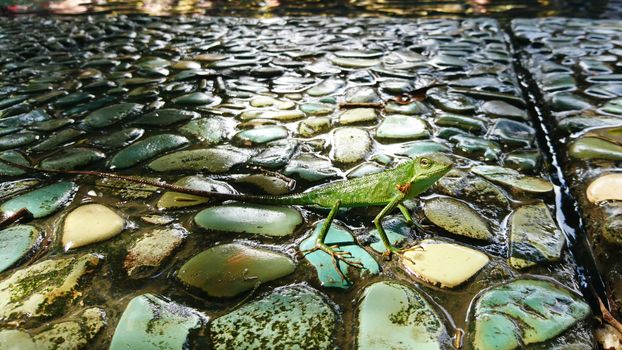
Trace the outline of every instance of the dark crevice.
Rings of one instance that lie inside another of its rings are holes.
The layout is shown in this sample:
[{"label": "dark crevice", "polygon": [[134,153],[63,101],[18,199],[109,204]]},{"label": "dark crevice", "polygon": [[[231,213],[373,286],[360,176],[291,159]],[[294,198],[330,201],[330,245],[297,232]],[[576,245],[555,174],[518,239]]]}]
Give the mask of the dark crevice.
[{"label": "dark crevice", "polygon": [[551,181],[555,186],[556,220],[567,240],[568,252],[573,258],[576,263],[576,274],[582,294],[594,310],[599,310],[599,297],[609,310],[610,308],[605,285],[594,258],[593,252],[587,238],[587,232],[584,225],[582,213],[577,200],[572,193],[563,171],[565,164],[565,151],[562,144],[555,140],[552,131],[555,127],[543,97],[537,85],[528,69],[522,65],[520,49],[517,49],[519,40],[512,33],[508,23],[505,30],[509,37],[510,49],[513,54],[514,66],[527,106],[531,121],[536,131],[537,142],[543,158],[545,166]]}]

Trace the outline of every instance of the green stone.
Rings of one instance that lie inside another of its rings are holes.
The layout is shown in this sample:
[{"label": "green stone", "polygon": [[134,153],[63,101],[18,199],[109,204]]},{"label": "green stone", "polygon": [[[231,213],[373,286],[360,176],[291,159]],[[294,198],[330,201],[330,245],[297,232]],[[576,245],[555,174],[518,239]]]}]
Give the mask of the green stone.
[{"label": "green stone", "polygon": [[190,332],[197,330],[206,324],[208,319],[205,315],[191,308],[184,306],[173,301],[169,301],[151,294],[143,294],[134,298],[129,302],[118,323],[110,344],[110,350],[133,349],[155,350],[160,349],[184,349],[188,345]]},{"label": "green stone", "polygon": [[135,103],[122,103],[110,106],[99,109],[93,112],[84,119],[83,122],[87,127],[94,128],[104,128],[118,123],[118,122],[136,117],[141,113],[143,106]]},{"label": "green stone", "polygon": [[[0,153],[0,159],[6,160],[14,163],[26,166],[30,166],[30,161],[20,153],[15,151],[5,151]],[[7,163],[0,163],[0,176],[20,176],[26,174],[27,172],[26,170],[6,164]]]},{"label": "green stone", "polygon": [[36,227],[28,225],[16,225],[0,231],[0,272],[12,267],[21,261],[30,253],[34,251],[43,240],[43,233]]},{"label": "green stone", "polygon": [[18,270],[0,282],[0,320],[5,321],[56,316],[60,313],[65,312],[65,308],[70,307],[74,300],[82,294],[78,288],[83,277],[93,272],[95,268],[102,260],[101,256],[93,254],[86,254],[81,256],[65,257],[58,259],[42,261],[22,269]]},{"label": "green stone", "polygon": [[34,218],[41,218],[49,215],[55,212],[72,199],[73,195],[79,187],[73,182],[60,182],[55,184],[49,185],[29,192],[9,200],[4,203],[0,206],[0,211],[6,215],[10,215],[18,211],[23,208],[27,209],[31,213]]},{"label": "green stone", "polygon": [[601,159],[617,161],[622,160],[622,146],[618,145],[596,137],[582,137],[569,144],[568,153],[572,158],[585,160],[596,159]]},{"label": "green stone", "polygon": [[409,157],[414,158],[420,155],[432,153],[448,153],[452,151],[446,146],[440,143],[432,141],[416,141],[412,142],[407,142],[400,145],[401,149],[395,153],[399,155],[404,155]]},{"label": "green stone", "polygon": [[472,172],[494,182],[520,192],[541,193],[553,192],[554,186],[548,181],[538,177],[526,176],[513,169],[505,168],[498,166],[488,166],[484,165],[471,168]]},{"label": "green stone", "polygon": [[179,132],[190,137],[194,137],[200,141],[208,145],[214,145],[219,143],[225,139],[227,131],[227,128],[224,119],[217,117],[212,117],[208,118],[203,118],[192,120],[179,128]]},{"label": "green stone", "polygon": [[284,171],[285,176],[291,176],[295,175],[307,181],[317,181],[338,176],[340,173],[339,169],[335,168],[330,161],[312,154],[307,153],[303,153],[291,159]]},{"label": "green stone", "polygon": [[487,115],[493,117],[503,117],[512,119],[527,120],[528,116],[525,110],[516,107],[504,101],[496,100],[485,102],[481,107],[481,111]]},{"label": "green stone", "polygon": [[375,109],[371,108],[352,108],[354,109],[349,109],[342,113],[339,117],[339,123],[343,125],[355,124],[360,123],[369,123],[374,122],[378,119]]},{"label": "green stone", "polygon": [[300,106],[300,110],[308,115],[316,115],[314,116],[331,114],[334,111],[335,107],[334,105],[322,103],[306,103],[301,105]]},{"label": "green stone", "polygon": [[268,347],[274,349],[305,348],[312,349],[329,349],[334,347],[333,333],[336,328],[337,317],[333,309],[317,291],[304,285],[292,285],[275,289],[269,294],[255,301],[244,305],[232,312],[213,321],[210,328],[210,335],[215,350],[243,349],[262,349]]},{"label": "green stone", "polygon": [[196,92],[188,94],[176,98],[171,101],[176,105],[183,106],[211,106],[219,104],[221,100],[219,97],[211,95],[201,92]]},{"label": "green stone", "polygon": [[303,221],[301,214],[296,210],[288,207],[253,204],[229,204],[227,205],[215,206],[203,210],[196,214],[193,221],[199,226],[207,230],[230,232],[235,232],[274,237],[281,237],[291,235]]},{"label": "green stone", "polygon": [[84,131],[72,128],[68,128],[54,133],[49,137],[31,148],[32,151],[37,152],[41,152],[48,151],[56,149],[61,146],[71,142],[86,134]]},{"label": "green stone", "polygon": [[72,170],[83,167],[90,164],[104,159],[106,155],[102,152],[94,149],[79,147],[73,148],[63,149],[59,152],[42,160],[39,164],[40,168],[45,169]]},{"label": "green stone", "polygon": [[199,149],[180,151],[169,154],[158,158],[148,164],[147,167],[158,172],[165,172],[183,170],[200,170],[212,173],[223,173],[228,171],[233,167],[244,163],[248,161],[250,157],[247,153],[241,150],[233,148],[207,148],[205,149]]},{"label": "green stone", "polygon": [[25,131],[27,132],[22,132],[11,134],[4,136],[0,137],[0,150],[6,150],[20,147],[28,145],[39,139],[40,136],[37,133]]},{"label": "green stone", "polygon": [[[351,233],[345,228],[339,225],[332,223],[326,236],[325,243],[329,246],[337,246],[336,250],[351,253],[350,259],[361,262],[362,266],[359,272],[362,276],[371,275],[378,275],[380,268],[378,264],[367,251],[357,244]],[[304,255],[305,259],[316,269],[318,277],[322,286],[327,287],[343,288],[344,289],[351,287],[353,284],[349,277],[352,268],[343,261],[337,263],[342,274],[336,271],[332,257],[324,251],[318,250]],[[315,228],[309,237],[302,241],[299,246],[300,251],[310,250],[315,247],[316,243],[325,220],[317,222]],[[342,273],[347,278],[343,280]]]},{"label": "green stone", "polygon": [[247,146],[252,146],[265,143],[276,140],[286,138],[288,135],[288,131],[285,127],[279,126],[267,126],[265,127],[259,127],[239,132],[233,136],[232,141],[238,145]]},{"label": "green stone", "polygon": [[323,81],[319,84],[307,90],[306,93],[311,96],[322,96],[331,94],[344,87],[346,83],[342,79],[330,78]]},{"label": "green stone", "polygon": [[108,149],[116,149],[127,146],[133,142],[141,137],[144,133],[144,129],[134,128],[125,129],[111,133],[107,133],[101,136],[90,139],[90,143],[96,146]]},{"label": "green stone", "polygon": [[565,244],[565,237],[561,231],[557,226],[547,206],[543,203],[524,205],[518,208],[512,215],[510,219],[510,256],[509,261],[511,266],[521,269],[539,264],[559,261]]},{"label": "green stone", "polygon": [[372,349],[402,349],[437,350],[451,347],[449,336],[441,318],[426,299],[417,291],[404,285],[393,282],[378,282],[371,285],[364,290],[358,309],[358,324],[357,349],[363,350]]},{"label": "green stone", "polygon": [[184,146],[190,142],[185,137],[172,134],[158,134],[160,135],[151,136],[135,143],[123,149],[113,156],[109,165],[111,169],[123,169],[133,166],[157,156],[165,152],[171,151]]},{"label": "green stone", "polygon": [[214,246],[194,256],[181,267],[176,276],[185,285],[199,289],[213,297],[232,297],[244,292],[255,288],[264,283],[281,278],[294,272],[296,265],[288,256],[266,249],[253,247],[237,243],[231,243]]},{"label": "green stone", "polygon": [[[175,182],[174,185],[192,189],[210,192],[231,193],[235,193],[235,190],[225,182],[223,182],[207,178],[200,175],[189,176],[183,177]],[[206,203],[210,201],[210,198],[206,196],[199,196],[182,193],[166,191],[157,202],[157,207],[160,209],[168,209],[194,206]]]},{"label": "green stone", "polygon": [[300,122],[298,126],[298,133],[303,137],[311,137],[325,132],[330,130],[331,124],[331,119],[326,117],[310,117]]},{"label": "green stone", "polygon": [[148,113],[138,118],[130,123],[134,125],[149,126],[167,126],[184,121],[186,121],[200,117],[200,114],[196,112],[176,109],[161,109]]},{"label": "green stone", "polygon": [[376,130],[376,137],[382,139],[399,139],[397,140],[427,138],[430,134],[427,128],[427,124],[421,118],[399,115],[388,115],[383,121]]},{"label": "green stone", "polygon": [[486,124],[481,120],[471,117],[456,114],[444,113],[436,117],[435,124],[438,126],[452,127],[456,127],[469,132],[480,133],[486,130]]},{"label": "green stone", "polygon": [[385,113],[390,114],[418,115],[427,115],[431,113],[431,110],[423,102],[417,101],[412,102],[407,104],[399,104],[393,101],[391,101],[386,104],[385,109]]},{"label": "green stone", "polygon": [[424,211],[425,217],[435,225],[450,233],[475,239],[488,241],[492,240],[493,235],[486,220],[476,211],[464,202],[450,197],[435,197],[425,202]]},{"label": "green stone", "polygon": [[508,283],[496,286],[483,292],[474,304],[472,331],[469,336],[474,350],[512,350],[553,339],[590,314],[590,307],[576,295],[555,283],[543,280],[527,279],[520,279]]}]

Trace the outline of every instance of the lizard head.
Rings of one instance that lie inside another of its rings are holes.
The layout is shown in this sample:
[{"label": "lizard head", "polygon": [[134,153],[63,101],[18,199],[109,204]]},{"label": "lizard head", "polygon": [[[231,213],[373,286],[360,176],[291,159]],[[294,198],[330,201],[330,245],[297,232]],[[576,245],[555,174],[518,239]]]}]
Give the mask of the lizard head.
[{"label": "lizard head", "polygon": [[431,153],[429,154],[421,155],[412,160],[413,172],[413,176],[410,183],[414,196],[424,192],[438,180],[451,170],[453,163],[450,158],[440,153]]}]

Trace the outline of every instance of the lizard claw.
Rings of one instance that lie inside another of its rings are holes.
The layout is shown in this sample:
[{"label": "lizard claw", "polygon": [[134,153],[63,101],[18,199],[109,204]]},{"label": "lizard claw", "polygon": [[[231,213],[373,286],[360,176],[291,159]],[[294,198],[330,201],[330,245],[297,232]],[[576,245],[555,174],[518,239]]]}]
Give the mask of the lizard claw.
[{"label": "lizard claw", "polygon": [[[387,248],[383,254],[382,254],[385,260],[391,260],[392,256],[396,255],[400,257],[408,259],[409,258],[405,257],[403,253],[407,251],[418,250],[424,251],[423,250],[425,249],[420,245],[416,245],[409,248],[403,248],[399,249],[392,246],[387,247]],[[411,262],[413,261],[409,259]]]},{"label": "lizard claw", "polygon": [[333,266],[340,276],[343,281],[348,281],[347,277],[343,272],[339,266],[338,262],[341,261],[347,265],[356,268],[364,268],[363,264],[359,261],[355,261],[351,260],[352,256],[351,252],[338,250],[339,246],[336,245],[328,246],[325,244],[319,243],[314,247],[300,252],[304,255],[320,250],[330,255],[332,259]]}]

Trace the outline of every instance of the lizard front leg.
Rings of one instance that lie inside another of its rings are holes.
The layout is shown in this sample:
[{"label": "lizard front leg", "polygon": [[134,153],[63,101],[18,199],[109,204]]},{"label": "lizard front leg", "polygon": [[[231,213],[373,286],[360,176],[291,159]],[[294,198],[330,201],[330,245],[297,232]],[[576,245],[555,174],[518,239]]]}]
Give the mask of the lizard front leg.
[{"label": "lizard front leg", "polygon": [[337,200],[325,220],[317,238],[315,247],[301,252],[304,255],[315,251],[320,250],[328,254],[332,257],[333,265],[343,280],[347,280],[339,265],[339,260],[350,266],[358,268],[362,268],[361,262],[348,260],[351,256],[351,253],[346,251],[337,251],[338,247],[337,245],[329,246],[325,243],[327,234],[334,218],[341,204],[341,200]]},{"label": "lizard front leg", "polygon": [[[382,219],[396,207],[401,205],[401,203],[404,199],[404,195],[398,195],[387,204],[374,219],[374,223],[382,241],[386,249],[384,255],[389,258],[390,258],[393,253],[399,253],[399,250],[392,245],[382,226]],[[399,210],[402,210],[401,206]],[[404,213],[404,211],[401,212]]]}]

